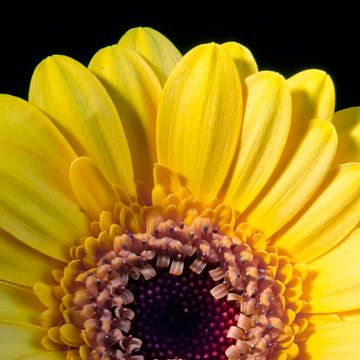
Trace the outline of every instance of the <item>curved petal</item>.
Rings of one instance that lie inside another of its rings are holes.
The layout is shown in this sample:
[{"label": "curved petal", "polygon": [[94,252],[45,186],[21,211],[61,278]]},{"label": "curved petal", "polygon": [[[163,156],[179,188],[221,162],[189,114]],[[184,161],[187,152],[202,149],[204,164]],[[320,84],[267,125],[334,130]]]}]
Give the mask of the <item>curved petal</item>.
[{"label": "curved petal", "polygon": [[0,94],[0,139],[6,142],[10,143],[44,157],[53,162],[59,167],[63,169],[64,173],[67,173],[70,163],[76,156],[74,151],[67,142],[63,136],[50,120],[44,114],[31,104],[19,98],[10,95]]},{"label": "curved petal", "polygon": [[306,124],[310,119],[319,119],[331,121],[334,112],[335,102],[335,91],[333,83],[330,77],[323,71],[315,69],[309,69],[296,74],[287,80],[292,93],[293,117],[294,121],[299,124],[304,123]]},{"label": "curved petal", "polygon": [[38,65],[31,80],[29,95],[29,101],[38,107],[53,120],[55,124],[63,133],[79,155],[87,155],[93,158],[96,163],[112,182],[118,184],[132,195],[136,194],[133,179],[133,171],[130,153],[124,131],[115,107],[106,91],[98,79],[86,68],[74,60],[65,56],[55,55],[44,60]]},{"label": "curved petal", "polygon": [[242,98],[241,87],[236,67],[229,53],[219,45],[213,44],[199,46],[190,51],[179,63],[171,74],[165,86],[158,112],[156,137],[158,161],[175,173],[184,177],[186,184],[196,197],[202,200],[211,199],[216,197],[224,181],[231,164],[235,151],[240,132],[242,113]]},{"label": "curved petal", "polygon": [[65,265],[59,262],[36,251],[35,251],[1,229],[0,230],[0,279],[25,286],[32,287],[36,281],[47,281],[54,280],[50,272],[54,269],[61,268]]},{"label": "curved petal", "polygon": [[25,323],[12,322],[0,320],[0,358],[2,359],[11,360],[20,358],[25,356],[42,352],[44,349],[41,344],[41,338],[46,334],[46,330],[38,326]]},{"label": "curved petal", "polygon": [[44,309],[44,308],[40,303],[38,299],[34,295],[32,291],[28,289],[0,281],[0,319],[10,321],[30,323],[35,324],[38,320],[39,316]]},{"label": "curved petal", "polygon": [[296,219],[285,229],[278,234],[275,238],[276,246],[287,252],[295,262],[310,262],[326,252],[344,239],[357,224],[360,220],[360,163],[350,163],[341,165],[329,175],[311,201]]},{"label": "curved petal", "polygon": [[149,27],[139,27],[128,30],[119,41],[119,45],[135,51],[141,55],[150,65],[160,81],[163,86],[170,73],[177,63],[181,58],[181,55],[177,48],[172,43],[172,42],[159,32]]},{"label": "curved petal", "polygon": [[250,50],[244,46],[236,42],[226,42],[221,45],[229,52],[233,59],[237,67],[240,78],[242,82],[249,76],[258,71],[257,63]]},{"label": "curved petal", "polygon": [[80,211],[79,206],[68,195],[68,177],[64,175],[62,171],[47,160],[28,151],[3,142],[0,146],[0,227],[24,243],[40,252],[59,260],[67,260],[69,248],[77,238],[88,233],[88,217]]},{"label": "curved petal", "polygon": [[237,153],[234,160],[233,168],[224,187],[224,202],[229,204],[242,213],[259,193],[271,175],[279,159],[284,148],[290,127],[291,115],[291,98],[286,82],[279,74],[268,71],[256,73],[246,79],[247,102],[246,103],[242,129]]},{"label": "curved petal", "polygon": [[38,282],[34,284],[33,289],[34,294],[35,294],[44,306],[50,309],[54,309],[54,310],[59,308],[59,303],[58,299],[54,296],[53,288],[52,286],[45,283],[39,282]]},{"label": "curved petal", "polygon": [[342,242],[330,251],[308,264],[309,275],[310,281],[305,282],[306,287],[303,292],[307,294],[312,313],[317,313],[338,312],[352,310],[359,308],[360,304],[360,279],[359,275],[360,253],[360,229],[356,229]]},{"label": "curved petal", "polygon": [[158,104],[162,89],[160,84],[156,76],[144,59],[134,51],[118,46],[112,46],[100,50],[94,56],[89,64],[89,68],[102,82],[112,99],[117,109],[126,134],[132,158],[135,176],[135,180],[140,180],[152,187],[152,167],[156,160],[155,135],[155,123]]},{"label": "curved petal", "polygon": [[75,194],[80,204],[92,219],[98,219],[100,214],[104,210],[110,210],[112,211],[115,205],[119,200],[118,194],[113,186],[108,181],[93,161],[87,157],[81,157],[74,160],[71,164],[69,175],[70,181]]},{"label": "curved petal", "polygon": [[259,197],[259,200],[252,205],[246,215],[247,220],[251,225],[260,230],[268,237],[272,235],[288,222],[307,203],[323,181],[332,163],[335,154],[337,143],[336,131],[333,126],[329,122],[322,120],[312,120],[309,125],[299,144],[289,158],[288,154],[284,154],[288,159],[282,162],[281,166],[277,169]]},{"label": "curved petal", "polygon": [[311,359],[322,360],[355,359],[360,358],[360,344],[359,340],[360,326],[360,322],[355,323],[345,322],[328,322],[330,323],[313,324],[309,330],[310,334],[308,338],[305,341],[303,346],[305,353],[300,356],[303,360]]},{"label": "curved petal", "polygon": [[334,114],[333,122],[338,134],[339,139],[339,143],[338,150],[336,156],[335,163],[338,164],[346,162],[360,162],[360,107],[354,107],[339,111]]}]

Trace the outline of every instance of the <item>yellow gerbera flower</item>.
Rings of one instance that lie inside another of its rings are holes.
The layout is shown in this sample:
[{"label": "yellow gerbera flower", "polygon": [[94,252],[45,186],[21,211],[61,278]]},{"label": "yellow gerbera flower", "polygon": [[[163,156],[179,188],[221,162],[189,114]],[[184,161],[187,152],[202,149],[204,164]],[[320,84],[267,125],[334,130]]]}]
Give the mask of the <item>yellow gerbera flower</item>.
[{"label": "yellow gerbera flower", "polygon": [[321,70],[306,70],[286,80],[274,71],[259,71],[250,50],[237,43],[198,45],[183,57],[170,41],[152,28],[137,28],[126,32],[117,45],[106,47],[95,54],[88,68],[68,57],[56,55],[41,61],[32,77],[28,102],[9,95],[0,95],[0,359],[135,359],[346,359],[360,358],[360,275],[360,108],[352,108],[334,113],[334,88],[330,77]]}]

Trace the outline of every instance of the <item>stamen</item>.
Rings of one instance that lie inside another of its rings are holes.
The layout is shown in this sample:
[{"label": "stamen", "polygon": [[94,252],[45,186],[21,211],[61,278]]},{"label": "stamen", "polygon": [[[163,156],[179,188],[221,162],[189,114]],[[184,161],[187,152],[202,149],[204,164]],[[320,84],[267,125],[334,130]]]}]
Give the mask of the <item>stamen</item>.
[{"label": "stamen", "polygon": [[197,274],[200,274],[205,268],[207,264],[206,262],[201,259],[197,258],[196,258],[190,266],[190,269]]}]

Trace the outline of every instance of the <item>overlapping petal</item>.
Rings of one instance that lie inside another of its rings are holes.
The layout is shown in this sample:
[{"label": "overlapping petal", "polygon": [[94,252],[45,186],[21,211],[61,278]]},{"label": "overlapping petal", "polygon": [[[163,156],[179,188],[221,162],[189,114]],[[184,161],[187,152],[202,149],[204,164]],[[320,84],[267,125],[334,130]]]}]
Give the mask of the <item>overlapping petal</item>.
[{"label": "overlapping petal", "polygon": [[241,128],[242,110],[242,93],[236,66],[228,52],[220,46],[215,44],[198,46],[184,56],[171,74],[165,86],[163,95],[160,102],[157,121],[157,131],[156,136],[158,161],[177,174],[185,178],[186,184],[195,196],[203,200],[215,197],[218,193],[224,181],[231,164],[235,151]]},{"label": "overlapping petal", "polygon": [[330,77],[323,71],[314,69],[310,69],[298,73],[287,80],[292,94],[292,105],[294,122],[300,124],[307,124],[308,121],[312,119],[319,119],[331,121],[333,116],[335,104],[335,91],[333,83]]},{"label": "overlapping petal", "polygon": [[298,145],[294,150],[291,157],[287,154],[287,148],[277,169],[257,201],[251,207],[246,215],[250,224],[264,232],[267,237],[272,235],[293,218],[311,198],[326,176],[334,158],[337,146],[337,138],[335,129],[328,121],[322,120],[311,120]]},{"label": "overlapping petal", "polygon": [[133,180],[133,170],[130,153],[125,134],[115,107],[105,89],[97,78],[86,68],[74,60],[65,56],[56,55],[48,58],[39,64],[34,73],[30,84],[29,101],[45,112],[62,132],[79,155],[87,155],[93,158],[96,163],[111,181],[120,185],[131,195],[135,195],[135,186]]},{"label": "overlapping petal", "polygon": [[315,195],[312,200],[295,220],[290,223],[284,231],[280,232],[275,238],[275,245],[287,252],[295,262],[299,262],[303,261],[308,262],[320,256],[344,239],[357,224],[360,220],[360,163],[348,163],[340,166],[330,173]]},{"label": "overlapping petal", "polygon": [[160,81],[163,86],[170,73],[181,58],[181,54],[178,50],[164,35],[153,29],[148,27],[140,27],[131,29],[124,34],[119,41],[119,45],[135,51],[141,55],[150,65]]},{"label": "overlapping petal", "polygon": [[0,226],[7,232],[29,246],[58,260],[65,260],[68,256],[69,246],[73,244],[76,239],[88,233],[88,218],[80,209],[78,204],[69,195],[68,177],[61,169],[45,158],[11,144],[0,142]]},{"label": "overlapping petal", "polygon": [[0,264],[0,279],[10,282],[26,286],[32,287],[35,282],[40,280],[45,281],[53,280],[52,278],[51,271],[57,268],[61,268],[64,264],[44,255],[24,244],[0,228]]},{"label": "overlapping petal", "polygon": [[13,321],[18,322],[31,323],[35,324],[38,320],[40,314],[44,309],[39,302],[37,298],[30,289],[18,286],[0,281],[0,320]]},{"label": "overlapping petal", "polygon": [[360,344],[359,340],[360,326],[360,322],[327,322],[329,323],[315,324],[309,330],[309,335],[304,344],[304,354],[303,352],[300,359],[309,360],[307,359],[326,360],[351,359],[357,359],[360,355]]},{"label": "overlapping petal", "polygon": [[47,117],[40,111],[36,107],[21,99],[10,95],[0,94],[0,125],[1,129],[0,136],[1,141],[4,141],[25,149],[46,158],[67,173],[70,163],[76,156],[74,151],[67,142],[61,133]]},{"label": "overlapping petal", "polygon": [[238,148],[231,173],[224,187],[224,201],[242,213],[259,193],[271,175],[281,155],[286,142],[290,127],[291,115],[291,100],[290,93],[285,80],[279,74],[272,72],[260,72],[246,78],[246,86],[247,98],[241,134]]},{"label": "overlapping petal", "polygon": [[360,306],[359,302],[360,296],[360,279],[358,270],[360,262],[360,229],[358,228],[351,233],[346,239],[330,251],[315,260],[308,265],[309,273],[308,289],[305,290],[309,297],[309,303],[311,307],[311,311],[315,313],[323,313],[338,312],[358,309]]},{"label": "overlapping petal", "polygon": [[336,156],[335,163],[338,164],[348,162],[360,162],[360,107],[354,107],[339,111],[334,114],[333,122],[339,137],[339,143],[338,150]]},{"label": "overlapping petal", "polygon": [[152,167],[156,160],[155,135],[155,122],[158,104],[162,89],[156,76],[144,59],[143,59],[135,52],[117,45],[102,49],[94,55],[89,65],[90,70],[100,79],[111,97],[117,109],[126,134],[133,162],[135,178],[144,182],[150,189],[152,185]]},{"label": "overlapping petal", "polygon": [[92,219],[97,220],[102,210],[107,210],[111,211],[119,200],[118,194],[115,189],[98,168],[91,158],[87,157],[81,157],[74,160],[71,164],[69,176],[72,187],[79,202],[84,209]]},{"label": "overlapping petal", "polygon": [[250,50],[244,46],[236,42],[230,41],[232,42],[226,42],[221,45],[229,52],[233,59],[236,65],[238,70],[239,76],[242,82],[249,76],[257,72],[258,70],[257,63]]}]

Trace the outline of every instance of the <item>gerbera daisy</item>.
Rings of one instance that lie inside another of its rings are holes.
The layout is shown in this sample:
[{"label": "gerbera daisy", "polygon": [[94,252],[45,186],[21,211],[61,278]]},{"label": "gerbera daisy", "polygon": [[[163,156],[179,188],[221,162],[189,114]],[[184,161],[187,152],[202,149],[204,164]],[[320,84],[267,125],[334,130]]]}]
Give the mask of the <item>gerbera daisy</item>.
[{"label": "gerbera daisy", "polygon": [[206,44],[195,47],[182,57],[173,43],[150,27],[128,30],[117,45],[107,47],[96,53],[87,68],[69,57],[57,55],[47,58],[38,65],[31,80],[28,102],[9,95],[0,95],[0,351],[1,359],[82,359],[198,359],[354,359],[360,357],[360,272],[360,108],[352,108],[334,113],[334,88],[330,77],[321,70],[306,70],[286,80],[274,71],[259,71],[250,50],[237,43]]}]

